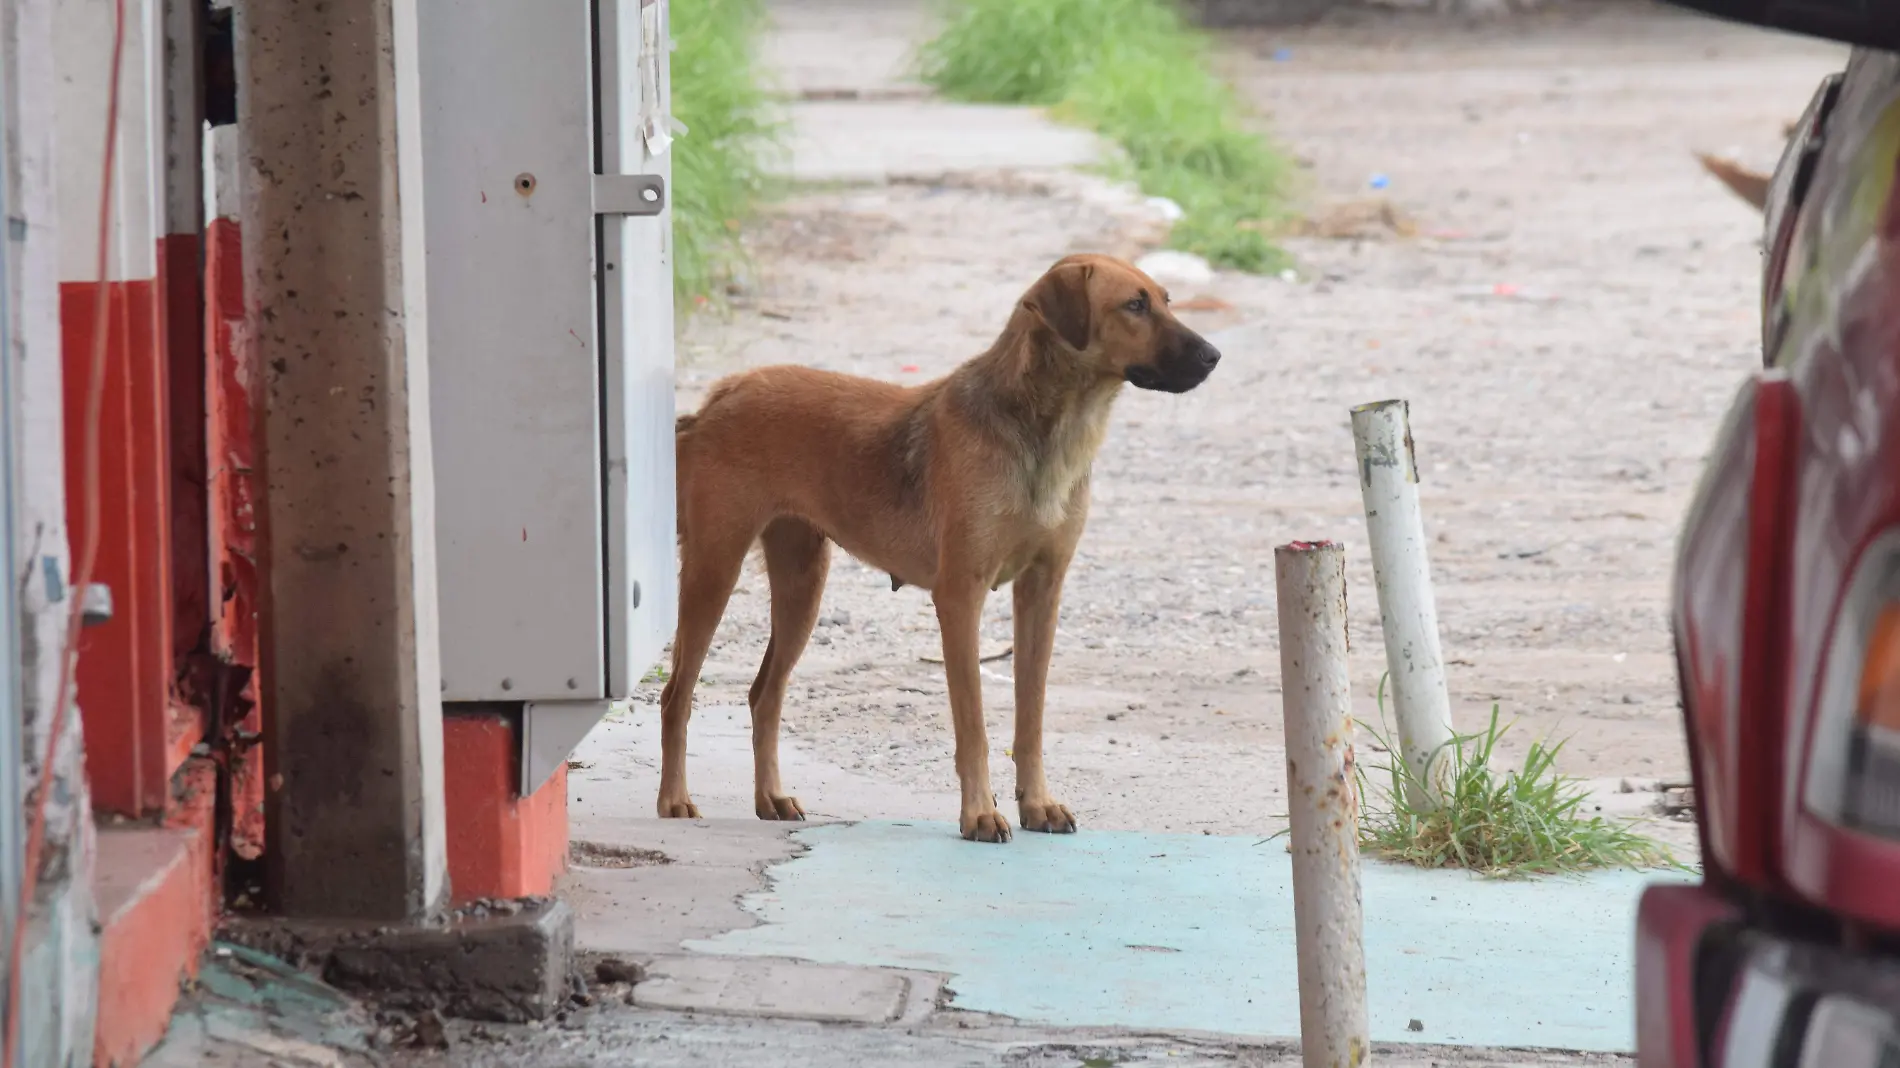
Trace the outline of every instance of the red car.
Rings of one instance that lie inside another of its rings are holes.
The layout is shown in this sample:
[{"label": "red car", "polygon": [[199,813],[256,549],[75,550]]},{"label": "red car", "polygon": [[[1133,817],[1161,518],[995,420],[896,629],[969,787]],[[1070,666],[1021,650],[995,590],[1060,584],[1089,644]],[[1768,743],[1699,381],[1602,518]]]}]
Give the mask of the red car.
[{"label": "red car", "polygon": [[1764,203],[1763,371],[1742,386],[1719,436],[1681,540],[1673,617],[1705,872],[1701,885],[1651,888],[1641,903],[1637,945],[1638,1047],[1642,1068],[1895,1068],[1900,1065],[1900,183],[1900,0],[1678,0],[1683,7],[1856,44],[1847,69],[1823,82],[1790,139]]}]

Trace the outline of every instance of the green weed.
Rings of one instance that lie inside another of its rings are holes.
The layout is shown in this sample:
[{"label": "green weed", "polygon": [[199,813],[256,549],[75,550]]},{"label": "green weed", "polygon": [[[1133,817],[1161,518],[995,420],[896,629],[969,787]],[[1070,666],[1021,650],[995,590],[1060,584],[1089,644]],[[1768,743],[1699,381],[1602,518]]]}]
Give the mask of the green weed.
[{"label": "green weed", "polygon": [[[1519,771],[1496,767],[1498,739],[1508,730],[1495,704],[1484,732],[1454,737],[1442,759],[1450,759],[1441,806],[1421,811],[1407,800],[1407,787],[1418,782],[1394,746],[1376,731],[1371,733],[1387,753],[1387,762],[1371,770],[1383,773],[1384,784],[1369,785],[1363,765],[1358,771],[1363,852],[1427,868],[1459,867],[1497,878],[1564,873],[1613,867],[1686,869],[1663,845],[1637,832],[1631,822],[1581,814],[1589,795],[1579,780],[1559,773],[1554,764],[1564,745],[1533,742]],[[1380,680],[1378,703],[1383,725],[1385,680]]]},{"label": "green weed", "polygon": [[919,58],[922,78],[949,97],[971,101],[1046,105],[1059,118],[1091,128],[1123,148],[1129,175],[1146,193],[1172,198],[1186,212],[1171,234],[1170,244],[1224,266],[1253,271],[1277,268],[1286,258],[1266,234],[1282,216],[1291,171],[1272,145],[1248,125],[1244,108],[1225,84],[1209,72],[1208,38],[1184,22],[1169,0],[953,0],[943,31],[923,48]]},{"label": "green weed", "polygon": [[672,35],[678,46],[671,56],[672,109],[687,131],[674,142],[672,178],[675,294],[682,307],[691,309],[718,294],[744,258],[739,238],[743,224],[754,214],[766,188],[762,156],[776,141],[780,128],[768,109],[768,96],[756,72],[754,46],[766,18],[761,0],[681,0],[671,6]]}]

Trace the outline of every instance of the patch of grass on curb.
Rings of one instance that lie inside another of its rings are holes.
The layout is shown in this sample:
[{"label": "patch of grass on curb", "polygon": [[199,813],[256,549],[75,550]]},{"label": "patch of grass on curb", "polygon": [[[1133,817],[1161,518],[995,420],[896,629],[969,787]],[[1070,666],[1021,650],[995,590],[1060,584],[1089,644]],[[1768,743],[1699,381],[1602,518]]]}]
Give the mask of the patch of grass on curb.
[{"label": "patch of grass on curb", "polygon": [[744,260],[739,231],[756,210],[766,185],[761,156],[775,142],[779,129],[768,111],[768,96],[756,73],[754,47],[766,18],[761,0],[684,0],[670,7],[671,31],[677,46],[671,57],[671,96],[674,115],[687,131],[674,142],[672,178],[675,294],[682,307],[691,308],[716,295]]},{"label": "patch of grass on curb", "polygon": [[[1464,868],[1493,878],[1570,873],[1607,868],[1685,868],[1663,845],[1635,831],[1630,823],[1580,814],[1589,794],[1580,781],[1555,771],[1554,763],[1564,744],[1532,743],[1521,770],[1507,771],[1496,767],[1496,744],[1511,724],[1501,723],[1496,705],[1484,732],[1455,737],[1450,744],[1447,794],[1440,809],[1425,812],[1412,806],[1405,795],[1407,786],[1416,781],[1396,747],[1374,731],[1374,736],[1388,752],[1387,764],[1373,767],[1387,782],[1370,786],[1363,767],[1358,770],[1361,808],[1361,846],[1365,853],[1426,868]],[[1381,680],[1378,701],[1383,721],[1385,682]]]},{"label": "patch of grass on curb", "polygon": [[1134,179],[1145,192],[1174,199],[1186,213],[1169,238],[1172,247],[1200,254],[1218,265],[1259,272],[1283,265],[1285,256],[1266,235],[1280,215],[1291,171],[1264,137],[1246,126],[1244,109],[1227,86],[1211,73],[1207,37],[1184,21],[1169,0],[952,0],[944,30],[921,50],[921,77],[947,96],[968,101],[1046,105],[1059,117],[1092,128],[1124,149]]}]

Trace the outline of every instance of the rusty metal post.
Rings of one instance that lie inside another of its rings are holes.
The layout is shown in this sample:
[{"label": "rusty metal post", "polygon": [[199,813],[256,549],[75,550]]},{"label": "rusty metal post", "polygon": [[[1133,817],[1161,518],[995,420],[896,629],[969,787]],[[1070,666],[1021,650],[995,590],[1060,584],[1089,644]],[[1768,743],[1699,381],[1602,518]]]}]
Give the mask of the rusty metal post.
[{"label": "rusty metal post", "polygon": [[1343,551],[1336,542],[1293,543],[1276,548],[1275,559],[1303,1062],[1305,1068],[1346,1068],[1366,1063],[1369,1047],[1358,840],[1358,808],[1354,780]]},{"label": "rusty metal post", "polygon": [[1454,731],[1418,493],[1418,479],[1406,401],[1390,400],[1354,407],[1351,418],[1400,751],[1408,770],[1405,787],[1408,804],[1421,811],[1435,808],[1442,793]]}]

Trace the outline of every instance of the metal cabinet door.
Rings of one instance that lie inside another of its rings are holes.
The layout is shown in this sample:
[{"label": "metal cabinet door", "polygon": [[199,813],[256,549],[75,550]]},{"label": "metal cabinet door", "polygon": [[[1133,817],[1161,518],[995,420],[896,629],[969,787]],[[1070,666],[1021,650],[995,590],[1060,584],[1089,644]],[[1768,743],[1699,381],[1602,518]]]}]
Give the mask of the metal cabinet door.
[{"label": "metal cabinet door", "polygon": [[[677,609],[674,428],[674,319],[672,226],[669,194],[657,215],[607,214],[600,215],[606,459],[608,697],[626,698],[672,636]],[[657,176],[670,187],[672,122],[670,110],[668,6],[666,0],[599,0],[600,174]]]},{"label": "metal cabinet door", "polygon": [[587,0],[515,4],[470,0],[432,0],[419,6],[428,304],[427,330],[436,497],[443,698],[454,702],[601,698],[606,669],[601,403],[592,193],[594,136],[593,19]]}]

